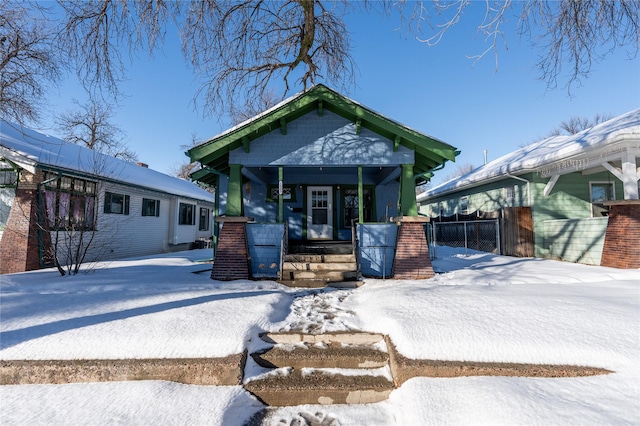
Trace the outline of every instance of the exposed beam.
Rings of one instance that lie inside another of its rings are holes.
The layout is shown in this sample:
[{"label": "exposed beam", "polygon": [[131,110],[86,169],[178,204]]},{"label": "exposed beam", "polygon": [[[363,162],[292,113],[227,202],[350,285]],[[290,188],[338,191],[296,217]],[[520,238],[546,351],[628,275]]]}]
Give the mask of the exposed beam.
[{"label": "exposed beam", "polygon": [[248,178],[249,180],[259,182],[266,185],[269,183],[269,177],[267,173],[260,169],[243,167],[242,170],[242,175]]},{"label": "exposed beam", "polygon": [[282,135],[286,135],[287,133],[287,124],[286,119],[285,117],[281,117],[280,120],[280,126]]},{"label": "exposed beam", "polygon": [[402,138],[398,135],[396,135],[394,139],[393,151],[396,152],[398,151],[399,147],[401,144]]},{"label": "exposed beam", "polygon": [[376,175],[377,185],[382,185],[382,186],[386,185],[400,176],[401,171],[401,167],[385,167]]},{"label": "exposed beam", "polygon": [[553,175],[545,187],[543,191],[543,196],[548,197],[553,189],[558,180],[560,175]]},{"label": "exposed beam", "polygon": [[359,116],[356,120],[355,124],[356,130],[356,134],[360,134],[361,126],[362,121],[360,117]]}]

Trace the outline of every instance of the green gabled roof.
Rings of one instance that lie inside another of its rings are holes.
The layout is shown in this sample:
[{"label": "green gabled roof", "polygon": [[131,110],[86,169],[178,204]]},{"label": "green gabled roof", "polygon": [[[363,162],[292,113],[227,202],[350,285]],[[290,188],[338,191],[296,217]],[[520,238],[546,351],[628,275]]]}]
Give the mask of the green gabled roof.
[{"label": "green gabled roof", "polygon": [[[458,153],[455,148],[439,140],[416,131],[382,115],[322,85],[317,85],[307,91],[294,95],[266,111],[234,127],[189,150],[187,154],[192,162],[198,162],[209,168],[209,172],[215,171],[222,174],[228,174],[229,168],[228,160],[230,151],[239,148],[255,139],[281,127],[283,123],[290,122],[312,111],[328,110],[378,134],[415,152],[414,175],[424,173],[449,161],[454,161]],[[192,178],[205,182],[214,179],[201,169]]]}]

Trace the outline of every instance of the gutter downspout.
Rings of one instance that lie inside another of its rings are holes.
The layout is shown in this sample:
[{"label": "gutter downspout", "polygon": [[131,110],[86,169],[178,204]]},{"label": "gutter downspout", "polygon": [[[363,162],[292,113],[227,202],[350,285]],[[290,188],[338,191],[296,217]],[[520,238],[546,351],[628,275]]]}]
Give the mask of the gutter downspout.
[{"label": "gutter downspout", "polygon": [[528,207],[531,207],[532,203],[531,202],[531,197],[530,184],[531,182],[523,178],[512,175],[508,173],[505,173],[505,176],[519,181],[524,182],[527,184],[527,193]]}]

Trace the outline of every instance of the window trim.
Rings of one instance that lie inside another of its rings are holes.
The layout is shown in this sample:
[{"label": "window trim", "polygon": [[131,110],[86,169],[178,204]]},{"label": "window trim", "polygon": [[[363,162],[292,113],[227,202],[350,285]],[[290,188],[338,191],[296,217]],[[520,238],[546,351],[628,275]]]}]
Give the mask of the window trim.
[{"label": "window trim", "polygon": [[596,212],[594,211],[594,207],[599,207],[599,203],[595,203],[593,200],[593,187],[598,185],[602,185],[602,186],[606,185],[610,186],[612,190],[611,193],[612,197],[611,200],[604,200],[609,201],[616,200],[616,193],[615,182],[609,181],[589,181],[589,200],[591,213],[591,217],[595,218],[596,217],[600,217],[608,215],[609,207],[602,205],[602,209],[601,213],[604,212],[608,212],[604,215],[596,215]]},{"label": "window trim", "polygon": [[[209,231],[210,229],[211,210],[209,208],[201,206],[199,211],[198,230],[201,231]],[[202,219],[206,217],[206,222],[204,228],[203,226]],[[205,215],[203,215],[203,211],[207,211]]]},{"label": "window trim", "polygon": [[[187,203],[179,202],[178,209],[178,226],[194,226],[195,224],[196,204]],[[187,219],[187,216],[182,213],[183,206],[190,206],[191,210],[191,214],[189,216],[190,220],[183,223],[183,219]]]},{"label": "window trim", "polygon": [[[45,172],[44,189],[42,196],[46,219],[51,231],[69,231],[79,229],[85,231],[95,231],[97,219],[97,181],[49,172]],[[69,184],[63,189],[63,179]],[[75,227],[82,221],[82,227]],[[49,201],[53,201],[53,205],[48,205]],[[66,210],[61,212],[61,208]],[[80,221],[75,220],[80,217]]]},{"label": "window trim", "polygon": [[[160,200],[156,199],[148,198],[144,198],[143,196],[142,201],[142,209],[141,216],[146,217],[159,217],[160,215]],[[154,211],[153,209],[154,214],[145,214],[147,213],[146,204],[150,204],[148,203],[152,202],[154,207]]]},{"label": "window trim", "polygon": [[[106,190],[104,193],[104,202],[103,211],[105,214],[130,215],[130,195],[122,193],[111,192]],[[123,197],[123,205],[122,212],[113,212],[112,209],[113,199],[112,201],[113,196],[119,196]],[[109,199],[109,202],[106,200]]]},{"label": "window trim", "polygon": [[469,196],[462,196],[459,200],[459,204],[460,214],[464,215],[469,214]]}]

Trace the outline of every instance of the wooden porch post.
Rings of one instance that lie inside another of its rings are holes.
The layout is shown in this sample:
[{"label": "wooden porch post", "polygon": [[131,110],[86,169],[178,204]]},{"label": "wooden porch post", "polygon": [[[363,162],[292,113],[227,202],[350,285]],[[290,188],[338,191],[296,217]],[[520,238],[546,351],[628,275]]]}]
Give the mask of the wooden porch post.
[{"label": "wooden porch post", "polygon": [[363,192],[363,169],[362,165],[358,165],[358,205],[359,223],[364,223],[364,215]]},{"label": "wooden porch post", "polygon": [[278,169],[279,188],[278,203],[278,223],[284,223],[284,217],[283,219],[284,211],[284,206],[283,195],[281,191],[283,183],[283,166],[279,166]]},{"label": "wooden porch post", "polygon": [[401,198],[400,202],[401,206],[401,211],[404,216],[418,216],[418,212],[413,171],[413,164],[402,164],[401,187]]},{"label": "wooden porch post", "polygon": [[227,196],[226,215],[232,217],[237,217],[242,216],[242,187],[241,164],[230,164],[229,182]]}]

